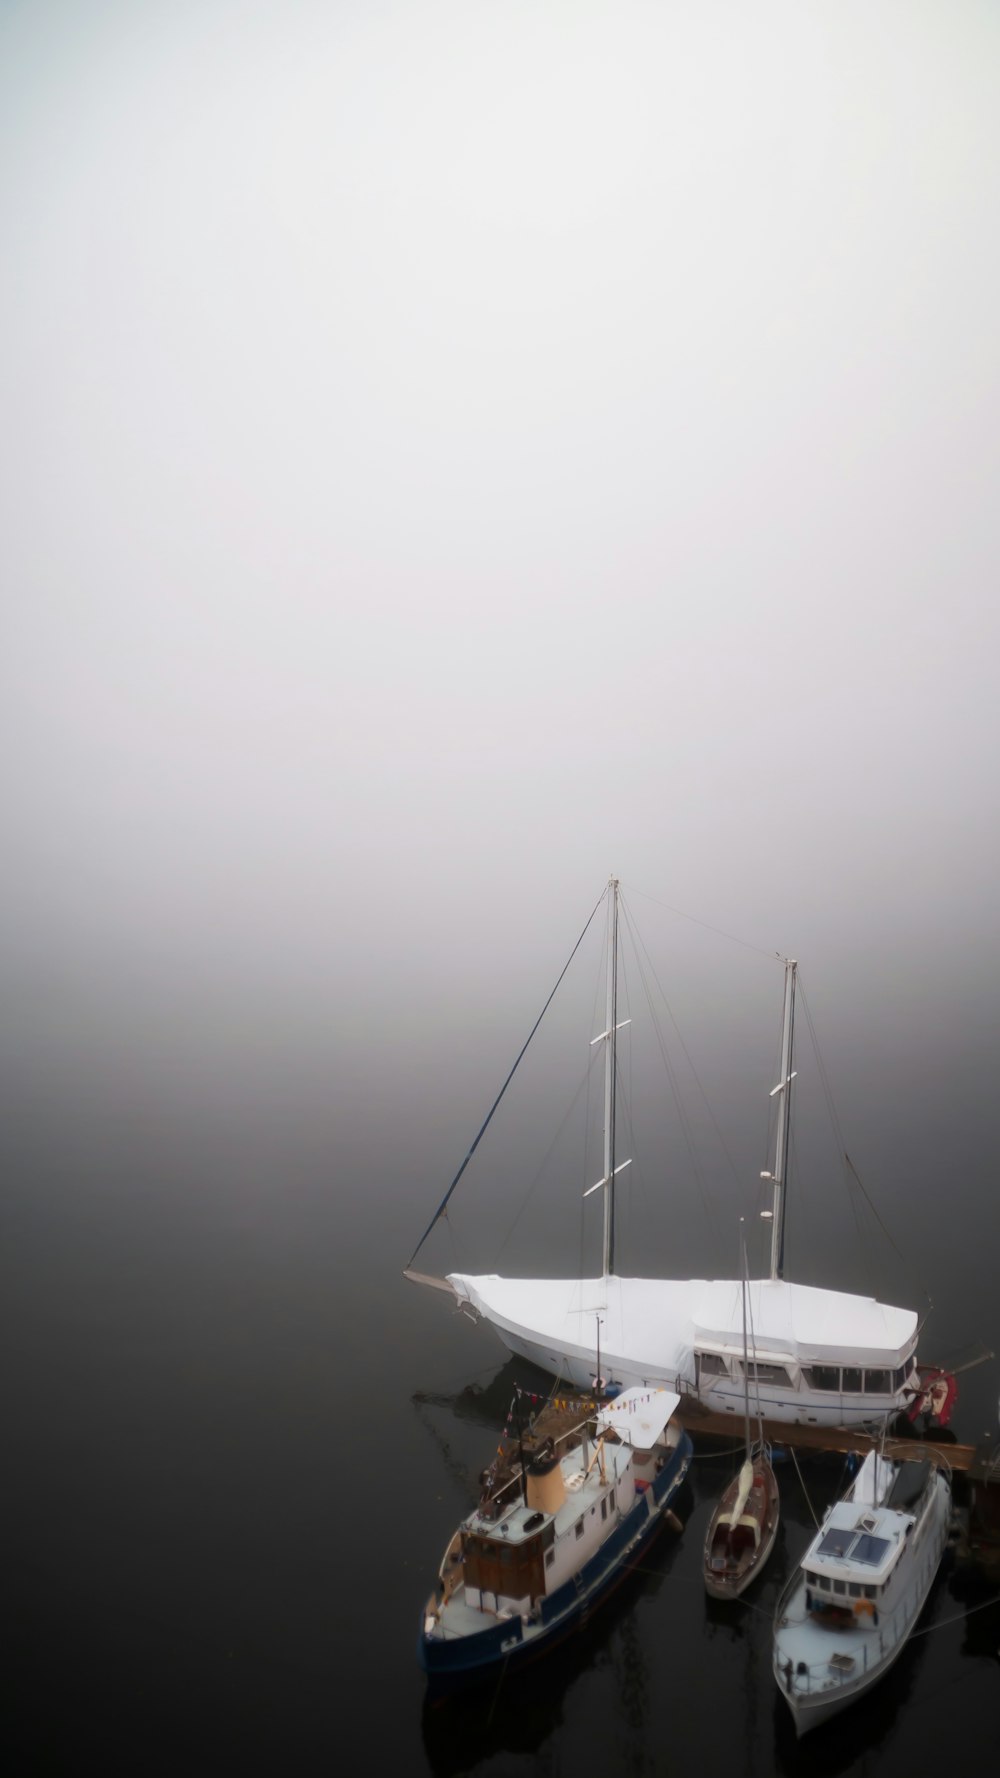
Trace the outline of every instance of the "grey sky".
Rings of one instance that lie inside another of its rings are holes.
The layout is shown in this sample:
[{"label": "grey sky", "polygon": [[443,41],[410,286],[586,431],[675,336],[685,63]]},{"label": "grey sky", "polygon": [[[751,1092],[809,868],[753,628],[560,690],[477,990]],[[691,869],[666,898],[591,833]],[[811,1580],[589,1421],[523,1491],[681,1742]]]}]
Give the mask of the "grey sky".
[{"label": "grey sky", "polygon": [[609,872],[758,942],[799,950],[834,975],[856,949],[881,955],[906,1017],[958,979],[948,1029],[995,978],[1000,22],[992,4],[311,4],[39,4],[0,14],[0,220],[2,224],[4,689],[9,980],[23,1038],[37,1027],[81,1058],[99,1001],[119,1052],[215,991],[219,1054],[298,1031],[319,1083],[346,1039],[345,1008],[412,1054],[418,996],[433,982],[443,1011],[504,991],[516,947],[528,947],[510,1017],[521,1026]]}]

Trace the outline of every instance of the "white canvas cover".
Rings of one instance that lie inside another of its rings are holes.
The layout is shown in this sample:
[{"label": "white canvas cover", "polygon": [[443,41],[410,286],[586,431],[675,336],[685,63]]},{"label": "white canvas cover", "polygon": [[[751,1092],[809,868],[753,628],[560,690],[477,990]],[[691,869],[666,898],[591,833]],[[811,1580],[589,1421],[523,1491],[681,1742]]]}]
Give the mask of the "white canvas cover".
[{"label": "white canvas cover", "polygon": [[[603,1278],[589,1279],[510,1279],[452,1273],[447,1279],[460,1301],[467,1301],[498,1328],[544,1349],[544,1358],[557,1371],[565,1358],[594,1356],[600,1316],[601,1370],[625,1383],[692,1376],[694,1349],[725,1349],[743,1357],[741,1280],[722,1281]],[[757,1358],[896,1369],[911,1350],[917,1331],[916,1313],[850,1294],[767,1279],[749,1283],[749,1303]]]},{"label": "white canvas cover", "polygon": [[639,1450],[650,1450],[666,1426],[671,1416],[679,1405],[680,1397],[672,1391],[663,1389],[653,1391],[640,1386],[624,1390],[615,1400],[600,1410],[597,1416],[598,1426],[614,1431],[626,1443]]},{"label": "white canvas cover", "polygon": [[[769,1354],[791,1353],[802,1363],[837,1363],[862,1367],[894,1369],[902,1363],[917,1332],[917,1317],[914,1312],[881,1304],[873,1299],[783,1281],[761,1280],[749,1284],[748,1305],[756,1354],[762,1361]],[[742,1356],[741,1284],[738,1280],[697,1283],[694,1287],[692,1338],[696,1346],[730,1347]]]}]

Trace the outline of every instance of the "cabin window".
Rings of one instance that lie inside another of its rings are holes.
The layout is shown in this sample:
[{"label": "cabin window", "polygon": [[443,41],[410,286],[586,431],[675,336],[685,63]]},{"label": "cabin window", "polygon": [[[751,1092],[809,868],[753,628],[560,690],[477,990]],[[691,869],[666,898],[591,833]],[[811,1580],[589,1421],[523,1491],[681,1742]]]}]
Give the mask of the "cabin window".
[{"label": "cabin window", "polygon": [[577,1521],[575,1529],[575,1534],[577,1538],[582,1537],[584,1530],[584,1521],[581,1519]]},{"label": "cabin window", "polygon": [[712,1353],[700,1353],[698,1356],[700,1373],[701,1377],[710,1376],[728,1376],[728,1369],[724,1360],[720,1355]]},{"label": "cabin window", "polygon": [[846,1583],[841,1580],[834,1579],[833,1584],[833,1592],[840,1595],[844,1595],[846,1590]]},{"label": "cabin window", "polygon": [[863,1591],[865,1599],[875,1599],[878,1589],[873,1585],[865,1584]]},{"label": "cabin window", "polygon": [[603,1497],[601,1503],[601,1512],[602,1520],[606,1520],[608,1507],[607,1497]]},{"label": "cabin window", "polygon": [[857,1393],[862,1392],[863,1384],[862,1380],[863,1374],[861,1368],[844,1367],[842,1373],[842,1387],[844,1392]]},{"label": "cabin window", "polygon": [[891,1394],[891,1381],[890,1372],[886,1370],[867,1370],[865,1374],[865,1385],[867,1393],[880,1394]]},{"label": "cabin window", "polygon": [[774,1384],[786,1387],[790,1386],[791,1380],[787,1369],[781,1365],[760,1362],[749,1364],[748,1369],[749,1378],[764,1383]]},{"label": "cabin window", "polygon": [[848,1590],[850,1597],[857,1599],[861,1598],[863,1590],[861,1585],[857,1583],[848,1583]]},{"label": "cabin window", "polygon": [[840,1372],[838,1367],[815,1365],[806,1373],[807,1380],[811,1386],[818,1390],[838,1392],[840,1387]]},{"label": "cabin window", "polygon": [[550,1548],[545,1555],[545,1567],[551,1567],[554,1562],[555,1551],[554,1548]]}]

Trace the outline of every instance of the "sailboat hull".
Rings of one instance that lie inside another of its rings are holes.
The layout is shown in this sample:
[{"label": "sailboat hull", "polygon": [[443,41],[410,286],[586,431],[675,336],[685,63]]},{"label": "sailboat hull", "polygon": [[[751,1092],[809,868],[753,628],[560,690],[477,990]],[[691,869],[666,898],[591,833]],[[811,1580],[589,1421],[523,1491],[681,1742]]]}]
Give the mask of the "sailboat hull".
[{"label": "sailboat hull", "polygon": [[724,1493],[709,1523],[704,1550],[704,1583],[709,1596],[722,1600],[738,1598],[763,1569],[773,1549],[779,1524],[780,1508],[778,1484],[767,1456],[759,1453],[752,1462],[752,1484],[745,1500],[741,1501],[740,1474],[736,1476]]},{"label": "sailboat hull", "polygon": [[[461,1306],[491,1323],[507,1350],[577,1388],[588,1388],[596,1372],[598,1344],[603,1376],[619,1385],[656,1385],[670,1388],[716,1412],[742,1418],[744,1393],[740,1281],[681,1281],[617,1278],[532,1280],[450,1274],[448,1281]],[[752,1322],[755,1330],[755,1395],[762,1417],[771,1422],[837,1427],[881,1422],[910,1406],[918,1381],[915,1371],[916,1314],[852,1295],[769,1279],[749,1284]]]}]

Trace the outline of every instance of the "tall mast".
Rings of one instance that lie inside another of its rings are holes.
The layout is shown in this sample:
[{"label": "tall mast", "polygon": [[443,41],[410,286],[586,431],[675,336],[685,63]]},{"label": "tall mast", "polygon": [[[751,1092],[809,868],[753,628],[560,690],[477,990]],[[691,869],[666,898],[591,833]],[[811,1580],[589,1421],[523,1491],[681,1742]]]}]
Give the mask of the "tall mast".
[{"label": "tall mast", "polygon": [[604,1131],[604,1206],[602,1268],[604,1277],[612,1275],[614,1266],[614,1199],[616,1080],[616,1044],[619,880],[612,877],[609,882],[609,930],[608,935]]},{"label": "tall mast", "polygon": [[745,1435],[746,1455],[749,1459],[751,1449],[749,1403],[749,1369],[747,1331],[747,1265],[745,1241],[741,1230],[741,1284],[743,1331],[743,1358],[745,1413]]},{"label": "tall mast", "polygon": [[602,1274],[607,1277],[613,1274],[615,1254],[614,1181],[616,1173],[631,1165],[629,1159],[615,1166],[616,1071],[616,1030],[630,1023],[629,1019],[617,1022],[618,923],[619,905],[619,880],[611,877],[608,887],[607,1023],[605,1031],[592,1040],[591,1048],[605,1042],[604,1159],[603,1177],[583,1193],[585,1198],[603,1188],[604,1206],[602,1256]]},{"label": "tall mast", "polygon": [[781,1095],[779,1109],[774,1168],[771,1176],[773,1184],[772,1240],[770,1278],[776,1280],[783,1278],[784,1253],[785,1187],[787,1166],[791,1097],[791,1084],[795,1072],[792,1068],[795,987],[797,962],[786,958],[781,1053],[781,1077],[771,1096]]}]

